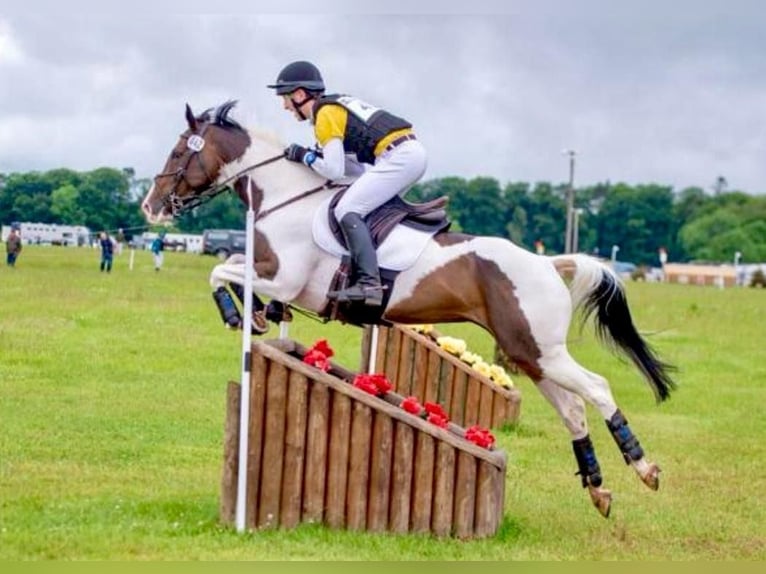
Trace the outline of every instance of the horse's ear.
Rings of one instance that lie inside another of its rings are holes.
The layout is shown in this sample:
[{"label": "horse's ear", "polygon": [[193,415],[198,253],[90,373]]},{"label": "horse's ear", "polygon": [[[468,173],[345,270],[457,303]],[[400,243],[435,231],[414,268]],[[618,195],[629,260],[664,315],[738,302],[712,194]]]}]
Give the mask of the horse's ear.
[{"label": "horse's ear", "polygon": [[186,105],[186,111],[185,113],[187,122],[191,131],[194,132],[197,130],[197,121],[188,103]]}]

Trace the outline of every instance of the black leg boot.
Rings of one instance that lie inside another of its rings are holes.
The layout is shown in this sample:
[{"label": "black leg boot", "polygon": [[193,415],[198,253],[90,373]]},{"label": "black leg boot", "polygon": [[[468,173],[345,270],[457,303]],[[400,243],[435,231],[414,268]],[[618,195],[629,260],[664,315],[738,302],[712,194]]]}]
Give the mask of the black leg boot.
[{"label": "black leg boot", "polygon": [[353,267],[353,273],[356,280],[353,285],[343,290],[330,292],[328,297],[335,298],[341,302],[360,301],[369,306],[381,306],[383,301],[383,288],[381,284],[376,252],[368,229],[362,217],[357,213],[352,212],[345,215],[339,222],[350,253]]},{"label": "black leg boot", "polygon": [[241,316],[230,294],[225,287],[221,286],[212,293],[213,298],[219,310],[223,322],[228,326],[235,329],[240,327],[242,322]]}]

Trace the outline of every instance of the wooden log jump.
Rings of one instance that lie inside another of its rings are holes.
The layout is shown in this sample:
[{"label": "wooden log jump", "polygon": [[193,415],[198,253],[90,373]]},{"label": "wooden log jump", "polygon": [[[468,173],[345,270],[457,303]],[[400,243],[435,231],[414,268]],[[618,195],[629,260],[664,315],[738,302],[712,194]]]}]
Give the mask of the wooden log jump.
[{"label": "wooden log jump", "polygon": [[[399,394],[415,396],[420,402],[436,402],[441,403],[452,421],[465,428],[477,424],[491,429],[517,422],[520,415],[521,393],[517,388],[504,388],[443,349],[430,338],[403,326],[395,325],[391,327],[379,326],[374,372],[385,374]],[[370,362],[372,339],[372,327],[366,327],[363,337],[360,370],[367,371]]]},{"label": "wooden log jump", "polygon": [[[500,523],[504,507],[506,454],[501,450],[488,450],[465,440],[455,424],[444,430],[391,404],[402,398],[393,392],[384,400],[351,386],[354,374],[334,364],[328,373],[301,362],[306,349],[291,340],[254,341],[252,353],[245,523],[247,528],[294,527],[301,523],[322,523],[334,528],[402,533],[415,532],[472,539],[494,535]],[[228,387],[220,516],[225,524],[234,524],[237,493],[240,401],[240,384],[231,382]]]}]

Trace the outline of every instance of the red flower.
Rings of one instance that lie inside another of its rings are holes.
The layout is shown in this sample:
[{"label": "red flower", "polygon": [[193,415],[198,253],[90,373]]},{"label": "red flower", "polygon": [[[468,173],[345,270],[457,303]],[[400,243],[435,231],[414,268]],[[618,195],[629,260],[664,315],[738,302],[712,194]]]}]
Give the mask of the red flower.
[{"label": "red flower", "polygon": [[448,418],[445,416],[441,416],[435,413],[430,413],[427,418],[427,421],[441,428],[446,429],[448,425]]},{"label": "red flower", "polygon": [[400,403],[401,408],[407,412],[416,416],[420,416],[422,407],[415,396],[409,396]]},{"label": "red flower", "polygon": [[329,346],[326,340],[324,339],[318,341],[311,347],[307,351],[303,358],[303,362],[320,369],[326,372],[330,370],[331,366],[328,359],[334,355],[334,351]]},{"label": "red flower", "polygon": [[426,402],[424,405],[425,410],[428,415],[435,415],[443,418],[448,419],[448,417],[442,406],[439,404],[430,402]]},{"label": "red flower", "polygon": [[467,429],[465,433],[465,438],[481,447],[489,449],[493,447],[495,443],[495,438],[489,430],[478,425],[474,425]]},{"label": "red flower", "polygon": [[371,394],[378,396],[383,395],[392,390],[392,385],[384,375],[380,374],[359,374],[354,378],[353,385]]},{"label": "red flower", "polygon": [[377,395],[378,389],[373,382],[367,379],[357,376],[353,382],[353,386],[368,393],[373,395]]},{"label": "red flower", "polygon": [[321,339],[314,344],[310,350],[315,350],[320,352],[328,358],[334,356],[334,352],[329,345],[326,339]]}]

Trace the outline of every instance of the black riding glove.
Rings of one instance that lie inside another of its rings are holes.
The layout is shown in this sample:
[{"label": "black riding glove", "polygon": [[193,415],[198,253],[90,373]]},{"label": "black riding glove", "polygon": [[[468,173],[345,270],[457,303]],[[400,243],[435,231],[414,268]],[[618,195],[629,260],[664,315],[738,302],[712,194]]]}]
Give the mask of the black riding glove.
[{"label": "black riding glove", "polygon": [[294,143],[292,144],[284,150],[285,157],[290,161],[298,162],[310,166],[315,160],[317,156],[315,151]]}]

